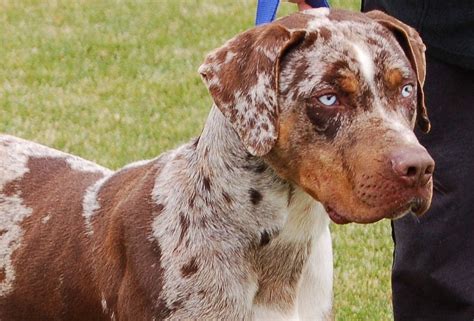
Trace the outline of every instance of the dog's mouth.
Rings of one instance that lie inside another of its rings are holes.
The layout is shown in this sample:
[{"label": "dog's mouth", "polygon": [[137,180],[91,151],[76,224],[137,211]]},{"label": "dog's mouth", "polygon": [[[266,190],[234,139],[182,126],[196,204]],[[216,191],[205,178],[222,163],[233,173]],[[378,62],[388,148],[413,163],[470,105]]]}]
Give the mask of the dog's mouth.
[{"label": "dog's mouth", "polygon": [[337,224],[346,224],[352,222],[346,218],[338,212],[331,207],[329,206],[325,206],[326,211],[328,215],[333,222]]},{"label": "dog's mouth", "polygon": [[360,223],[372,223],[380,220],[386,218],[394,220],[398,219],[409,213],[419,216],[423,215],[429,207],[430,201],[421,197],[414,197],[407,201],[398,203],[399,206],[383,208],[373,208],[371,212],[374,212],[370,215],[357,215],[357,212],[349,214],[333,207],[328,205],[324,206],[329,218],[335,223],[341,225],[353,222]]},{"label": "dog's mouth", "polygon": [[410,203],[410,207],[409,212],[410,212],[418,216],[419,216],[425,213],[427,210],[429,206],[429,203],[423,199],[419,197],[415,197]]}]

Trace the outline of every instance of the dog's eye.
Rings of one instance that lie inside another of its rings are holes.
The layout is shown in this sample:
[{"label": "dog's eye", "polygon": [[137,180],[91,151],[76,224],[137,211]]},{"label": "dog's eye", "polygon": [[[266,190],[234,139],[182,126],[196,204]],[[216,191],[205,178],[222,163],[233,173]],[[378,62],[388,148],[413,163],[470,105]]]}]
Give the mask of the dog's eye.
[{"label": "dog's eye", "polygon": [[401,95],[406,98],[411,96],[413,92],[413,85],[409,84],[408,84],[404,86],[401,91]]},{"label": "dog's eye", "polygon": [[327,94],[318,97],[318,101],[322,104],[326,106],[333,106],[338,104],[337,96],[333,94]]}]

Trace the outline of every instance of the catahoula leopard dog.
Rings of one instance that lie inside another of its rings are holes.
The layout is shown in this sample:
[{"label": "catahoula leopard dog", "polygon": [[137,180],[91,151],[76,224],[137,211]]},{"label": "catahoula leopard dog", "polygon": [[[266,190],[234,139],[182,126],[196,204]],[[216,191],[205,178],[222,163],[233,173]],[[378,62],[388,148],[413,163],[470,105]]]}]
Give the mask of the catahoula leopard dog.
[{"label": "catahoula leopard dog", "polygon": [[199,70],[214,102],[202,134],[188,143],[151,160],[134,163],[114,172],[74,156],[10,136],[3,136],[0,141],[0,315],[1,321],[96,320],[328,320],[332,318],[332,254],[329,223],[370,223],[384,218],[395,219],[409,212],[422,215],[431,203],[433,161],[412,132],[416,124],[425,132],[430,126],[424,103],[422,88],[425,76],[424,45],[413,29],[378,11],[366,14],[318,9],[294,14],[242,33],[208,55]]}]

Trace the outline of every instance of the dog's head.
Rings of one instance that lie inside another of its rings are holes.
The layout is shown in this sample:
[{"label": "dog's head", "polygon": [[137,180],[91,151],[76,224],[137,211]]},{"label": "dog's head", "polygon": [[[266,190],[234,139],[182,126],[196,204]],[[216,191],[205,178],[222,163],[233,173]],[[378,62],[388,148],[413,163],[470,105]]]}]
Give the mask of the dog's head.
[{"label": "dog's head", "polygon": [[250,153],[264,158],[280,176],[296,183],[317,200],[323,203],[335,223],[355,222],[366,223],[385,218],[395,218],[410,211],[420,215],[426,211],[431,201],[433,161],[427,152],[419,143],[413,132],[416,123],[426,133],[430,126],[425,107],[422,88],[425,77],[424,45],[415,30],[389,16],[377,11],[365,14],[323,9],[315,9],[291,15],[269,24],[252,29],[237,36],[209,55],[200,70],[215,103],[231,124]]}]

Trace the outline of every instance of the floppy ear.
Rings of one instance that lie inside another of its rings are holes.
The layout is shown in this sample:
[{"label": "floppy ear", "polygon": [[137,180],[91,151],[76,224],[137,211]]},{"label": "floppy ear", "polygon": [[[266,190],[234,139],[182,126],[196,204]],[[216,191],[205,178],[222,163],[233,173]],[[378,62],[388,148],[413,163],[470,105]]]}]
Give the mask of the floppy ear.
[{"label": "floppy ear", "polygon": [[254,28],[239,35],[228,41],[225,45],[209,54],[199,69],[201,75],[209,90],[214,102],[233,127],[246,149],[254,156],[262,156],[268,153],[274,145],[278,135],[278,119],[279,111],[278,100],[279,66],[280,60],[286,51],[304,38],[305,31],[291,31],[276,23],[273,23]]},{"label": "floppy ear", "polygon": [[417,112],[417,124],[425,133],[429,132],[431,127],[424,100],[424,94],[423,89],[426,73],[426,67],[425,52],[426,48],[416,30],[396,19],[380,11],[375,10],[366,13],[369,17],[383,25],[393,32],[395,36],[411,63],[417,75],[418,85],[418,90],[417,95],[418,99]]}]

